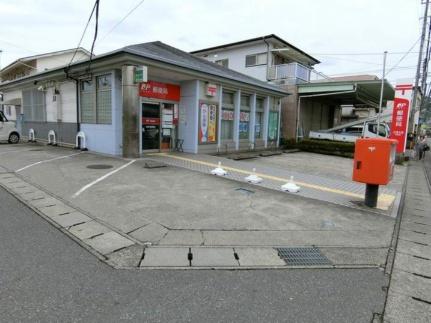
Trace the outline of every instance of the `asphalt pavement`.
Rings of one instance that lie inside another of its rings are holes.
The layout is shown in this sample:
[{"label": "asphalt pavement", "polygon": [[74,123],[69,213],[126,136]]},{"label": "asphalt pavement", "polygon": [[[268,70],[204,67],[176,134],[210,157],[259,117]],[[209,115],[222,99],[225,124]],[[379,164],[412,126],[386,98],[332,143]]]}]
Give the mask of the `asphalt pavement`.
[{"label": "asphalt pavement", "polygon": [[206,270],[182,271],[158,270],[115,270],[103,263],[25,206],[0,187],[0,322],[7,322],[213,322],[371,322],[374,312],[382,312],[385,294],[382,287],[387,285],[387,280],[382,270],[376,269],[253,270],[249,271]]}]

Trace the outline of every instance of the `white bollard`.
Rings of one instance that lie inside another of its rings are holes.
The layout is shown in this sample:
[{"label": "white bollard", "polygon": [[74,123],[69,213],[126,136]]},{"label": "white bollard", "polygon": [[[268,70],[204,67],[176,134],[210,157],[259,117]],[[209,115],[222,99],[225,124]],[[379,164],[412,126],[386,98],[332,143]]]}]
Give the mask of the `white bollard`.
[{"label": "white bollard", "polygon": [[291,176],[289,182],[281,186],[281,190],[293,193],[296,193],[300,191],[300,187],[299,186],[295,184],[293,176]]},{"label": "white bollard", "polygon": [[36,142],[35,138],[35,134],[34,129],[30,128],[32,129],[29,129],[28,143],[29,142]]},{"label": "white bollard", "polygon": [[[57,145],[55,132],[52,130],[51,129],[48,133],[48,143],[46,144],[55,146]],[[51,143],[51,137],[53,138]]]},{"label": "white bollard", "polygon": [[218,167],[214,168],[216,169],[211,170],[211,174],[218,176],[223,176],[227,175],[227,171],[224,170],[221,166],[221,162],[218,162]]},{"label": "white bollard", "polygon": [[[75,149],[79,149],[83,151],[87,151],[88,150],[86,146],[86,138],[84,132],[81,131],[77,133],[76,138],[76,142]],[[80,139],[80,143],[79,141]]]},{"label": "white bollard", "polygon": [[246,177],[245,176],[245,180],[250,183],[254,184],[258,184],[262,182],[264,180],[258,176],[257,176],[256,172],[256,168],[253,168],[253,173]]}]

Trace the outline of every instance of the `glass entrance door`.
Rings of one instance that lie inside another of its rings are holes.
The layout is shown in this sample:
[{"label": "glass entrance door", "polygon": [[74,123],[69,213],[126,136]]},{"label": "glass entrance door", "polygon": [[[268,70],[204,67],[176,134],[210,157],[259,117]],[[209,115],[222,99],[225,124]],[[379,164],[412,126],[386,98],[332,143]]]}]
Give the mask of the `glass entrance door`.
[{"label": "glass entrance door", "polygon": [[174,113],[174,104],[166,103],[162,103],[162,122],[161,126],[162,130],[161,137],[161,150],[168,150],[172,149],[172,146],[175,139]]},{"label": "glass entrance door", "polygon": [[142,150],[160,150],[160,104],[148,103],[141,103],[142,115]]}]

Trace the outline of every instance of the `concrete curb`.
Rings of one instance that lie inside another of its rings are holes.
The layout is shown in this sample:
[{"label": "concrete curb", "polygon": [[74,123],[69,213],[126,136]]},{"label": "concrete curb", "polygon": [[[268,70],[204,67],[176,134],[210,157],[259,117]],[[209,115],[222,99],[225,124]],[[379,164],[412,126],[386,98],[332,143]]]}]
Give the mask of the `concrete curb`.
[{"label": "concrete curb", "polygon": [[[156,270],[160,269],[169,270],[253,270],[276,269],[331,269],[338,268],[343,269],[376,268],[382,267],[378,263],[364,264],[349,264],[335,263],[328,265],[322,265],[292,266],[284,263],[278,258],[279,265],[273,265],[270,260],[267,265],[262,263],[259,257],[252,261],[253,265],[239,265],[232,266],[228,265],[232,257],[228,257],[225,262],[219,260],[218,265],[162,266],[151,266],[151,264],[140,266],[147,250],[177,248],[199,249],[207,251],[200,260],[205,259],[204,263],[213,261],[211,254],[215,253],[217,258],[217,250],[229,249],[233,250],[248,249],[254,252],[266,250],[263,254],[264,259],[270,254],[274,254],[274,248],[281,247],[311,247],[309,246],[187,246],[148,246],[92,216],[51,193],[13,172],[0,173],[0,186],[2,187],[22,203],[35,212],[45,220],[99,259],[111,267],[117,269],[131,269],[140,270],[145,269]],[[82,233],[77,232],[76,228],[82,226],[90,226],[93,224],[99,228],[99,232],[94,233],[89,237],[82,238]],[[108,246],[111,241],[121,244],[117,248]],[[43,204],[44,199],[50,202]],[[118,255],[124,255],[123,259]]]}]

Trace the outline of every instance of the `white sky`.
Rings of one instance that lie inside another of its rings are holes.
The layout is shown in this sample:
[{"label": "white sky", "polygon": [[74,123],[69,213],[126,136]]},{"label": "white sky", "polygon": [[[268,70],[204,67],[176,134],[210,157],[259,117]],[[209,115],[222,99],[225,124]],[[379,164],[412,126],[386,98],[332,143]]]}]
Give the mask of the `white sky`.
[{"label": "white sky", "polygon": [[[183,50],[190,51],[274,33],[297,47],[314,56],[322,62],[315,69],[328,75],[357,74],[375,74],[381,77],[382,55],[337,55],[333,54],[360,53],[405,52],[419,39],[423,7],[420,0],[231,0],[147,0],[121,24],[105,37],[109,30],[142,0],[100,0],[99,39],[95,49],[97,55],[126,45],[158,40]],[[1,67],[20,57],[76,47],[93,6],[94,0],[0,0],[0,35]],[[411,53],[386,77],[393,82],[399,78],[414,78],[418,56],[419,41]],[[90,50],[94,25],[90,25],[82,46]],[[388,68],[396,64],[402,55],[390,54],[388,58]]]}]

